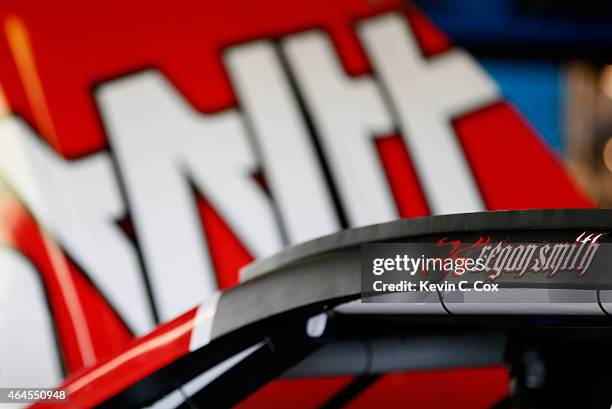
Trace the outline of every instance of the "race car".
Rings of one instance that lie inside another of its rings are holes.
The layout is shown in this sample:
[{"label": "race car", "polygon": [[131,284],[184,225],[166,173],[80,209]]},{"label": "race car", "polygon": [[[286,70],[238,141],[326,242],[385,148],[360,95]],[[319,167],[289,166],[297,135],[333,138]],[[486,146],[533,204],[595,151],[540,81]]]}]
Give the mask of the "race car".
[{"label": "race car", "polygon": [[[430,408],[449,398],[457,408],[537,408],[560,407],[609,408],[612,401],[609,346],[612,339],[612,293],[606,279],[610,265],[609,232],[612,227],[612,210],[578,210],[539,210],[490,212],[417,218],[346,230],[290,248],[246,267],[241,273],[242,284],[225,292],[220,292],[206,302],[137,341],[122,353],[69,378],[61,387],[68,392],[68,403],[44,403],[44,407],[75,407],[226,408],[300,407],[323,408]],[[430,294],[372,294],[363,284],[364,253],[371,244],[453,243],[455,252],[464,243],[472,243],[486,236],[489,243],[569,243],[577,237],[576,247],[598,245],[591,262],[603,271],[596,281],[518,282],[515,274],[502,283],[497,295],[470,293],[457,300],[456,295],[440,290]]]}]

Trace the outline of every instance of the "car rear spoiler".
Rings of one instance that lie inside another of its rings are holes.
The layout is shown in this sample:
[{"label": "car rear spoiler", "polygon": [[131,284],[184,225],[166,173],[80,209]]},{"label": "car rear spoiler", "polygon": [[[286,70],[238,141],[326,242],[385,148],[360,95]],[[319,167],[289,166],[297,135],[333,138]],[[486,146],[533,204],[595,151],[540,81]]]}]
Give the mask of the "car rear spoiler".
[{"label": "car rear spoiler", "polygon": [[[141,407],[182,391],[178,396],[220,397],[230,381],[240,379],[246,391],[253,390],[269,380],[282,374],[321,346],[320,337],[311,335],[305,329],[314,317],[384,314],[415,315],[424,326],[436,325],[440,317],[463,320],[465,315],[479,323],[488,322],[500,328],[523,325],[524,321],[510,310],[495,311],[495,303],[484,304],[493,310],[488,314],[479,303],[446,303],[442,294],[434,302],[410,304],[367,304],[358,302],[361,296],[361,247],[364,243],[409,241],[431,237],[478,234],[506,234],[556,238],[584,230],[610,231],[612,227],[612,210],[586,209],[489,212],[418,218],[347,230],[289,248],[276,255],[249,265],[241,271],[242,284],[225,292],[216,294],[212,299],[138,341],[129,350],[90,369],[62,385],[69,391],[70,398],[77,406],[128,407]],[[610,324],[605,294],[596,289],[594,301],[561,311],[525,307],[521,313],[537,324],[544,317],[556,315],[554,325],[579,321],[581,325],[605,326]],[[249,372],[259,381],[244,386],[244,374]],[[184,392],[191,383],[191,393]],[[319,373],[325,369],[317,365]]]}]

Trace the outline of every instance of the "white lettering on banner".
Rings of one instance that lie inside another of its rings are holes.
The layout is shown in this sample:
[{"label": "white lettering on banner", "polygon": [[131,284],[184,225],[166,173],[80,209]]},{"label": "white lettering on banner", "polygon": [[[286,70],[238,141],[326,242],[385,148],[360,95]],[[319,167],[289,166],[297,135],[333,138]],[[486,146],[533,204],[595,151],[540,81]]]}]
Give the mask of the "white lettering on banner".
[{"label": "white lettering on banner", "polygon": [[115,223],[126,212],[123,204],[109,158],[104,152],[74,161],[65,161],[44,144],[20,118],[10,116],[0,119],[0,175],[16,192],[41,225],[55,237],[106,296],[136,334],[143,334],[153,329],[154,323],[135,249]]},{"label": "white lettering on banner", "polygon": [[[455,49],[425,60],[403,16],[396,14],[365,20],[357,29],[376,76],[348,76],[328,36],[319,30],[287,36],[277,45],[265,40],[231,47],[223,57],[241,108],[207,115],[193,110],[161,73],[151,70],[103,84],[95,94],[120,175],[115,175],[108,152],[100,152],[78,160],[66,161],[41,143],[23,121],[13,117],[0,118],[0,177],[6,180],[40,222],[86,272],[137,335],[151,330],[153,320],[136,249],[115,222],[130,212],[160,320],[170,320],[213,294],[218,287],[191,184],[207,199],[254,257],[264,257],[282,248],[281,226],[293,244],[336,231],[340,226],[332,198],[335,192],[351,226],[385,222],[399,217],[372,138],[400,130],[413,159],[430,207],[435,214],[481,210],[483,206],[477,187],[450,123],[452,117],[499,98],[497,89],[466,53]],[[262,165],[274,204],[251,176]],[[318,138],[325,161],[320,163],[312,137]],[[122,178],[128,203],[123,202],[116,178]],[[326,183],[324,165],[329,167],[334,187]],[[299,96],[291,90],[292,78]],[[274,205],[278,206],[279,227]]]},{"label": "white lettering on banner", "polygon": [[365,21],[359,25],[358,30],[371,62],[385,87],[397,112],[402,135],[408,145],[433,214],[443,214],[480,211],[484,209],[480,195],[459,143],[450,124],[452,117],[499,99],[497,87],[470,56],[462,50],[454,49],[428,60],[423,57],[421,51],[404,18],[394,14]]},{"label": "white lettering on banner", "polygon": [[353,227],[390,221],[399,217],[373,142],[374,135],[390,134],[394,129],[394,124],[385,107],[379,91],[371,78],[349,78],[345,73],[327,36],[320,32],[309,32],[288,37],[282,43],[290,65],[295,75],[300,89],[304,95],[309,110],[314,119],[331,170],[338,186],[343,206],[347,214],[349,224]]},{"label": "white lettering on banner", "polygon": [[55,342],[52,319],[45,301],[45,292],[39,276],[30,262],[18,253],[6,247],[0,249],[0,312],[0,371],[0,387],[54,387],[62,380],[61,367]]},{"label": "white lettering on banner", "polygon": [[108,132],[108,138],[115,152],[127,190],[136,230],[144,255],[155,300],[162,320],[173,318],[211,295],[217,288],[216,280],[205,244],[200,221],[196,212],[194,196],[189,185],[189,177],[212,204],[249,250],[257,257],[268,256],[281,248],[280,236],[268,198],[250,176],[257,166],[238,112],[228,111],[212,115],[199,114],[186,105],[184,100],[160,73],[150,71],[116,81],[98,90],[97,98]]},{"label": "white lettering on banner", "polygon": [[230,49],[225,58],[226,64],[247,119],[251,121],[256,135],[256,141],[261,151],[265,173],[273,196],[278,204],[284,226],[290,243],[299,243],[337,231],[340,227],[335,215],[332,201],[307,130],[286,77],[282,70],[273,45],[269,42],[262,41]]}]

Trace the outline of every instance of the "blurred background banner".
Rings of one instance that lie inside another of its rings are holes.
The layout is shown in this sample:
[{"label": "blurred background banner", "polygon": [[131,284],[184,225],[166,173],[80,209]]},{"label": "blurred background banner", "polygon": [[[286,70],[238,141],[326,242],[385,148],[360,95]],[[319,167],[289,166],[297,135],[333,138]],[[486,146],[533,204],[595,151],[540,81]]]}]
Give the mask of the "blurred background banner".
[{"label": "blurred background banner", "polygon": [[[120,351],[133,339],[188,310],[218,290],[238,284],[238,270],[253,259],[268,256],[285,247],[347,228],[418,216],[504,209],[610,206],[612,69],[605,64],[612,34],[610,9],[602,2],[501,1],[497,2],[423,0],[414,5],[392,0],[167,2],[3,1],[0,5],[0,344],[0,386],[47,386]],[[459,42],[454,45],[425,15]]]},{"label": "blurred background banner", "polygon": [[476,0],[415,0],[429,18],[456,42],[470,50],[499,85],[504,96],[520,110],[565,163],[574,178],[600,207],[612,207],[612,64],[612,4],[602,0],[563,0],[559,1],[539,0],[502,0],[491,2],[483,2]]}]

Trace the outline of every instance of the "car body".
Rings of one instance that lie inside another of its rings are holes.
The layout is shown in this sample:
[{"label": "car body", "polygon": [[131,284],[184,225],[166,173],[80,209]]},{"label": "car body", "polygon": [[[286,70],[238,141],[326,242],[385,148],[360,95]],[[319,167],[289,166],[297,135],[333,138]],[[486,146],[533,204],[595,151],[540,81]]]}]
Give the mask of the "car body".
[{"label": "car body", "polygon": [[[276,378],[320,378],[332,376],[354,376],[364,389],[380,374],[429,370],[504,367],[523,387],[514,390],[512,396],[546,396],[546,406],[562,399],[566,402],[588,388],[594,403],[607,398],[599,395],[597,370],[592,369],[579,380],[572,377],[573,389],[568,390],[561,376],[547,376],[545,386],[533,384],[533,367],[557,368],[566,363],[564,374],[593,364],[594,356],[602,364],[612,360],[603,345],[612,335],[612,322],[605,301],[606,288],[585,291],[595,294],[594,302],[569,302],[552,297],[547,301],[489,303],[474,299],[459,303],[448,301],[441,292],[439,298],[419,302],[381,303],[361,302],[361,245],[374,242],[403,242],[438,237],[464,237],[484,234],[518,238],[536,234],[541,240],[570,236],[581,230],[608,232],[612,226],[612,210],[544,210],[477,213],[412,219],[344,231],[294,247],[249,266],[242,271],[243,282],[231,290],[217,294],[205,303],[135,342],[131,347],[117,356],[68,379],[62,387],[68,390],[71,404],[77,407],[199,407],[229,407],[247,399]],[[397,402],[410,403],[409,396],[396,396]],[[537,364],[530,365],[525,357],[532,357]],[[571,292],[585,289],[563,289]]]}]

